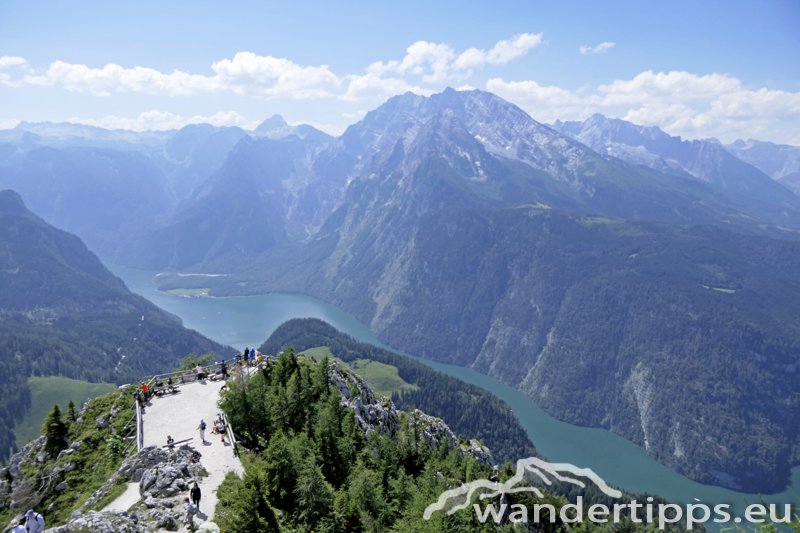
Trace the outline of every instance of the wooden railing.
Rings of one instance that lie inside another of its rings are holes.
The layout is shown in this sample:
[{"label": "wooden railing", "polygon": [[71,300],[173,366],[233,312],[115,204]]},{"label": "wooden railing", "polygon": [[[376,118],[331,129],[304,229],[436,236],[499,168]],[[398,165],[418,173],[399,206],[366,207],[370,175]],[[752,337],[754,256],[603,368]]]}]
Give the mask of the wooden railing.
[{"label": "wooden railing", "polygon": [[[166,383],[171,377],[174,384],[189,383],[197,381],[197,374],[194,369],[185,369],[177,371],[155,375],[147,381],[149,387],[159,382]],[[229,370],[234,366],[236,360],[234,358],[207,365],[202,365],[207,378],[212,376],[221,374],[221,366],[224,361],[227,365]]]}]

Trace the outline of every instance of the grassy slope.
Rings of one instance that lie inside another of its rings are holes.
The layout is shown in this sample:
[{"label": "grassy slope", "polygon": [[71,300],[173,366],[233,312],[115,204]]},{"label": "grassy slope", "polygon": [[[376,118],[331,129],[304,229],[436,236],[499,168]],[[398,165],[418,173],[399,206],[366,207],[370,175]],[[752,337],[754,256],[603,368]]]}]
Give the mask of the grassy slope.
[{"label": "grassy slope", "polygon": [[315,360],[326,356],[348,366],[357,374],[362,377],[376,394],[391,397],[392,393],[407,390],[416,390],[419,386],[407,382],[400,377],[396,366],[366,359],[358,359],[349,363],[342,361],[334,356],[328,346],[307,349],[302,353]]},{"label": "grassy slope", "polygon": [[[60,459],[50,459],[43,464],[30,462],[23,466],[27,480],[22,485],[35,490],[43,476],[47,476],[54,466],[65,467],[67,463],[74,463],[75,467],[62,475],[69,489],[64,491],[53,491],[36,507],[42,509],[49,527],[66,523],[72,512],[76,510],[118,470],[125,456],[123,450],[126,446],[128,454],[137,452],[132,440],[123,440],[135,427],[132,392],[130,388],[124,391],[115,391],[92,400],[81,414],[80,423],[69,423],[68,442],[81,442],[80,446],[71,454]],[[24,488],[13,494],[4,496],[5,501],[0,501],[0,527],[8,522],[20,509],[9,510],[7,498],[23,502],[26,498]],[[112,494],[95,505],[96,509],[107,503],[124,490],[124,486],[112,489]],[[107,428],[97,428],[96,421],[100,415],[110,420]],[[117,443],[121,448],[114,448],[110,443]],[[110,417],[111,411],[116,411],[116,417]]]},{"label": "grassy slope", "polygon": [[51,376],[49,377],[32,377],[28,379],[28,384],[31,390],[31,409],[23,420],[15,427],[16,441],[18,448],[22,448],[28,442],[39,435],[43,421],[54,404],[58,404],[65,414],[69,400],[74,402],[77,409],[87,400],[112,391],[116,390],[116,385],[105,383],[92,383],[63,377]]}]

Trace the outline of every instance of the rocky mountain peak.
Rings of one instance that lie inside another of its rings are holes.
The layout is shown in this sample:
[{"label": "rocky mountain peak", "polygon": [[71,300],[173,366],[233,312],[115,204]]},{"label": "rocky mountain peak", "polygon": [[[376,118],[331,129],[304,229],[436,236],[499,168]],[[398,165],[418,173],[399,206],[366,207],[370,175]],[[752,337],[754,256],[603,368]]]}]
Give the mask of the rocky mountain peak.
[{"label": "rocky mountain peak", "polygon": [[276,131],[285,129],[290,126],[280,114],[275,114],[265,120],[253,131],[258,134],[268,134]]}]

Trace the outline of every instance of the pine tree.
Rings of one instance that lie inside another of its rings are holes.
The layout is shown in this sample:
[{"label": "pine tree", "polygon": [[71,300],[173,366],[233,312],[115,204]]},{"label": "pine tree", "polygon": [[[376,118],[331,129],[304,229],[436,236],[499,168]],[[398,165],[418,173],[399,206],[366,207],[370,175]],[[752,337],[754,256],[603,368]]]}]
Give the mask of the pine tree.
[{"label": "pine tree", "polygon": [[271,439],[268,447],[264,453],[265,463],[265,484],[271,501],[281,508],[289,508],[294,505],[294,489],[297,479],[296,467],[289,438],[280,430]]},{"label": "pine tree", "polygon": [[322,519],[330,515],[333,508],[334,494],[332,487],[325,479],[320,468],[312,455],[304,460],[298,474],[297,484],[294,491],[297,503],[298,517],[299,521],[310,528],[314,529]]},{"label": "pine tree", "polygon": [[42,433],[46,438],[45,449],[49,454],[54,455],[66,447],[67,427],[63,421],[59,405],[55,405],[46,418],[42,428]]},{"label": "pine tree", "polygon": [[215,519],[223,531],[234,533],[249,533],[255,531],[279,531],[279,526],[275,513],[266,497],[267,492],[263,472],[259,463],[255,461],[249,465],[248,469],[243,479],[239,479],[235,474],[229,473],[218,489],[218,496],[227,504],[219,506],[215,515]]},{"label": "pine tree", "polygon": [[73,401],[69,399],[68,408],[68,416],[70,420],[70,421],[75,422],[77,419],[76,411],[76,407]]},{"label": "pine tree", "polygon": [[[341,421],[344,416],[344,408],[341,406],[338,393],[332,391],[325,401],[323,409],[319,412],[314,431],[315,439],[317,446],[317,452],[321,461],[322,470],[325,476],[335,487],[339,487],[348,474],[348,466],[345,462],[340,451]],[[320,401],[317,405],[323,404]]]}]

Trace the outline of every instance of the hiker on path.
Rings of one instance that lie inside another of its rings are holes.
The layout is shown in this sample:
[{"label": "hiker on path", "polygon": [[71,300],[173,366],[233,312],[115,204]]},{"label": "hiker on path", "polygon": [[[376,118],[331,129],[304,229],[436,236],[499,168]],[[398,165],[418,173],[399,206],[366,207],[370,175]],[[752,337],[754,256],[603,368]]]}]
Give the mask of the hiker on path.
[{"label": "hiker on path", "polygon": [[225,444],[225,437],[226,429],[225,422],[220,415],[214,422],[214,427],[213,432],[220,434],[222,443]]},{"label": "hiker on path", "polygon": [[197,429],[199,430],[200,437],[201,439],[201,443],[205,444],[206,442],[204,435],[205,430],[206,428],[206,424],[205,422],[202,418]]},{"label": "hiker on path", "polygon": [[204,370],[202,365],[198,364],[195,368],[195,371],[197,375],[197,379],[198,381],[202,381],[205,377]]},{"label": "hiker on path", "polygon": [[38,513],[31,509],[29,509],[25,514],[26,521],[25,523],[25,527],[28,533],[43,533],[45,529],[45,521],[42,515]]},{"label": "hiker on path", "polygon": [[228,370],[226,362],[223,360],[220,367],[220,370],[223,381],[226,381],[228,378]]},{"label": "hiker on path", "polygon": [[27,533],[27,530],[25,526],[26,522],[27,519],[23,516],[15,527],[8,532],[11,533]]},{"label": "hiker on path", "polygon": [[195,526],[194,521],[194,516],[197,510],[196,506],[192,503],[188,497],[184,499],[185,507],[185,516],[184,520],[185,524],[190,531],[194,531]]},{"label": "hiker on path", "polygon": [[198,512],[200,510],[199,508],[201,497],[201,490],[199,487],[197,482],[195,481],[193,486],[190,491],[190,495],[192,502],[196,507]]}]

